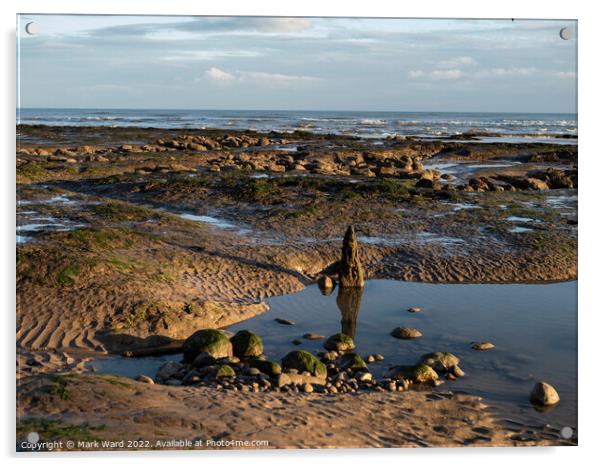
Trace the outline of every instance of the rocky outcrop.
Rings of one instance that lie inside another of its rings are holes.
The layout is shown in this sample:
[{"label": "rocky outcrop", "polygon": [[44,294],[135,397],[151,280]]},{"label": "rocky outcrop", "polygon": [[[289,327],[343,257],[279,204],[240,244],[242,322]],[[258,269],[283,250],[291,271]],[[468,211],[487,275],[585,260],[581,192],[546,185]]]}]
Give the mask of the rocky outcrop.
[{"label": "rocky outcrop", "polygon": [[341,260],[339,266],[339,283],[341,287],[364,287],[364,278],[363,271],[359,256],[358,244],[356,238],[355,231],[353,226],[349,226],[346,232],[343,242]]}]

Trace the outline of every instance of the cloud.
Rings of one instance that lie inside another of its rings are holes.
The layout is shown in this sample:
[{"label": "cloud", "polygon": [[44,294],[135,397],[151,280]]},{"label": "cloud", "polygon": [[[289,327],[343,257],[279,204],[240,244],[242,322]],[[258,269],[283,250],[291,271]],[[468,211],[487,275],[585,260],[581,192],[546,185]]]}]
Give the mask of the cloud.
[{"label": "cloud", "polygon": [[563,78],[569,78],[574,79],[577,75],[577,73],[573,71],[567,72],[561,71],[556,73],[556,77]]},{"label": "cloud", "polygon": [[222,58],[252,58],[261,56],[261,53],[249,50],[200,50],[202,51],[193,50],[191,51],[182,51],[174,52],[173,54],[160,57],[161,60],[170,61],[181,61],[185,62],[192,61],[207,61]]},{"label": "cloud", "polygon": [[496,77],[509,77],[526,76],[530,76],[539,71],[533,67],[512,67],[508,68],[498,68],[484,69],[476,72],[471,76],[478,79]]},{"label": "cloud", "polygon": [[450,68],[455,68],[463,66],[475,65],[477,62],[475,59],[469,56],[461,56],[455,57],[450,59],[439,62],[439,67]]},{"label": "cloud", "polygon": [[453,80],[461,78],[463,76],[463,72],[458,69],[452,69],[448,70],[435,70],[430,73],[430,78],[438,80]]},{"label": "cloud", "polygon": [[213,67],[205,72],[205,77],[217,82],[249,82],[266,83],[283,85],[314,82],[320,80],[320,78],[309,76],[284,74],[253,71],[237,71],[230,73],[215,67]]},{"label": "cloud", "polygon": [[215,67],[213,67],[206,71],[205,75],[210,79],[215,81],[224,82],[235,80],[235,76],[220,69]]},{"label": "cloud", "polygon": [[453,80],[461,78],[464,74],[461,70],[457,69],[453,69],[449,70],[433,70],[428,72],[423,70],[412,70],[408,72],[408,76],[412,79],[415,79],[427,77],[434,80]]}]

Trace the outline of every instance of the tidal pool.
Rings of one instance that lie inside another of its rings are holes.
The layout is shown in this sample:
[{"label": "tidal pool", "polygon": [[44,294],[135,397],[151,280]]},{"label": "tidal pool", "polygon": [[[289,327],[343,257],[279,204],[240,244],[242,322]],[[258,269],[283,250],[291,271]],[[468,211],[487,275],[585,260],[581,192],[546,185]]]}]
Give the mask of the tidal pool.
[{"label": "tidal pool", "polygon": [[[322,350],[323,340],[311,341],[303,339],[303,334],[311,332],[327,336],[341,331],[355,338],[356,352],[365,357],[376,352],[385,356],[384,362],[369,364],[370,371],[379,378],[393,365],[416,363],[423,354],[435,351],[450,351],[458,356],[466,376],[455,381],[447,381],[435,390],[449,390],[482,396],[501,418],[539,426],[547,423],[558,426],[577,427],[577,281],[547,284],[430,284],[370,279],[363,290],[335,288],[331,294],[324,296],[315,284],[298,293],[267,299],[271,311],[230,327],[230,331],[249,329],[259,334],[264,341],[264,351],[268,358],[278,360],[294,348],[314,352]],[[166,360],[180,360],[179,354],[159,357],[135,359],[110,358],[94,362],[98,371],[133,376],[143,373],[153,376],[160,364]],[[536,411],[529,402],[529,394],[534,384],[541,380],[550,383],[556,388],[561,398],[560,403],[546,412]],[[423,337],[415,340],[399,340],[390,336],[391,329],[399,326],[415,327],[423,333]],[[477,351],[471,348],[471,342],[490,341],[495,344],[495,350]],[[275,318],[291,319],[296,324],[287,326],[276,323]],[[422,307],[421,313],[408,313],[409,307]],[[301,340],[301,345],[294,345],[293,340]]]}]

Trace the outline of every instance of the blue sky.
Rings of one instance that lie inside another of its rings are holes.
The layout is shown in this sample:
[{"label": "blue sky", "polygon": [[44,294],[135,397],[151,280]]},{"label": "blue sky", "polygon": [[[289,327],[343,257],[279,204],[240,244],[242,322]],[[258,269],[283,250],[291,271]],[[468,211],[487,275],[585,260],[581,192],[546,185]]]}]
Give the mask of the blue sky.
[{"label": "blue sky", "polygon": [[[330,110],[421,111],[576,112],[576,21],[496,20],[337,19],[314,18],[21,15],[18,19],[19,69],[19,100],[22,107]],[[570,26],[574,37],[569,41],[560,40],[559,29]],[[38,25],[38,33],[32,36],[24,33],[24,25],[32,21]]]}]

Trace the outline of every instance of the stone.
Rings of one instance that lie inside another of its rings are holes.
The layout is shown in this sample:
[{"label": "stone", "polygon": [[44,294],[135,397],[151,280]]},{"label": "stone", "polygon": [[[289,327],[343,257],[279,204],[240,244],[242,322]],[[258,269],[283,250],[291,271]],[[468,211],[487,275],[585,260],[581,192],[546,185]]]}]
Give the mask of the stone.
[{"label": "stone", "polygon": [[302,344],[302,341],[298,339],[293,339],[291,343],[296,346],[298,346]]},{"label": "stone", "polygon": [[345,234],[343,242],[341,258],[339,265],[339,283],[341,287],[364,287],[364,279],[362,266],[359,257],[359,251],[354,228],[353,226],[349,226]]},{"label": "stone", "polygon": [[144,375],[139,375],[134,379],[140,382],[152,385],[155,383],[153,379],[151,377]]},{"label": "stone", "polygon": [[353,339],[349,336],[343,333],[338,333],[329,337],[324,344],[324,348],[330,351],[351,351],[356,348]]},{"label": "stone", "polygon": [[369,363],[374,363],[376,360],[374,355],[368,355],[366,359],[366,362]]},{"label": "stone", "polygon": [[355,353],[347,353],[341,357],[340,361],[340,365],[341,369],[346,370],[350,370],[353,372],[367,369],[367,365],[359,355]]},{"label": "stone", "polygon": [[539,381],[541,382],[536,383],[530,394],[530,401],[535,404],[543,406],[549,406],[557,404],[561,400],[557,392],[553,386],[545,382]]},{"label": "stone", "polygon": [[293,351],[287,354],[282,360],[282,367],[284,370],[291,369],[296,369],[300,372],[304,372],[306,371],[317,377],[324,378],[327,376],[327,371],[326,366],[313,355],[306,351],[299,350],[297,351]]},{"label": "stone", "polygon": [[529,189],[536,190],[548,190],[549,188],[548,184],[544,181],[537,178],[527,178],[527,182],[529,186]]},{"label": "stone", "polygon": [[413,371],[411,375],[412,380],[417,383],[435,383],[438,379],[438,375],[435,370],[429,366],[425,364],[420,364],[415,366]]},{"label": "stone", "polygon": [[435,352],[426,354],[421,357],[421,363],[425,364],[433,368],[438,371],[448,371],[453,367],[459,365],[460,359],[451,353],[447,352]]},{"label": "stone", "polygon": [[364,382],[368,382],[373,380],[373,377],[371,373],[369,372],[363,372],[357,377],[359,381]]},{"label": "stone", "polygon": [[290,376],[288,374],[282,373],[277,377],[276,384],[279,388],[283,387],[292,383]]},{"label": "stone", "polygon": [[279,318],[275,318],[274,320],[278,323],[282,324],[283,325],[293,325],[296,323],[290,320]]},{"label": "stone", "polygon": [[232,378],[236,377],[236,373],[232,367],[226,364],[220,366],[216,373],[215,377],[218,379],[228,378]]},{"label": "stone", "polygon": [[488,350],[495,348],[494,344],[490,342],[476,342],[472,343],[472,349],[481,351]]},{"label": "stone", "polygon": [[261,355],[263,352],[263,346],[261,338],[256,334],[248,330],[240,330],[230,339],[233,349],[234,355],[240,358],[243,357],[253,357]]},{"label": "stone", "polygon": [[185,340],[182,347],[185,362],[192,362],[199,354],[204,352],[216,359],[223,358],[227,358],[233,356],[233,349],[232,344],[226,335],[222,331],[214,329],[204,329],[196,332]]},{"label": "stone", "polygon": [[465,376],[465,372],[457,365],[455,365],[450,368],[450,374],[457,378],[460,378]]},{"label": "stone", "polygon": [[308,340],[320,340],[325,338],[323,335],[311,333],[307,333],[303,335],[303,339],[304,338]]},{"label": "stone", "polygon": [[265,360],[257,359],[252,359],[249,363],[251,367],[257,368],[263,373],[272,377],[282,374],[282,370],[281,366],[277,362]]},{"label": "stone", "polygon": [[403,327],[397,327],[390,333],[393,337],[406,340],[410,339],[414,339],[422,337],[422,333],[415,328]]},{"label": "stone", "polygon": [[410,308],[406,310],[411,313],[417,313],[422,311],[423,310],[419,307],[410,307]]},{"label": "stone", "polygon": [[312,393],[314,390],[313,386],[309,383],[307,383],[303,385],[303,391],[306,393]]},{"label": "stone", "polygon": [[156,375],[157,379],[162,380],[168,380],[182,369],[183,365],[175,361],[167,361],[161,365],[157,371]]},{"label": "stone", "polygon": [[318,279],[317,283],[320,289],[322,290],[326,290],[334,288],[334,281],[328,276],[322,276]]}]

